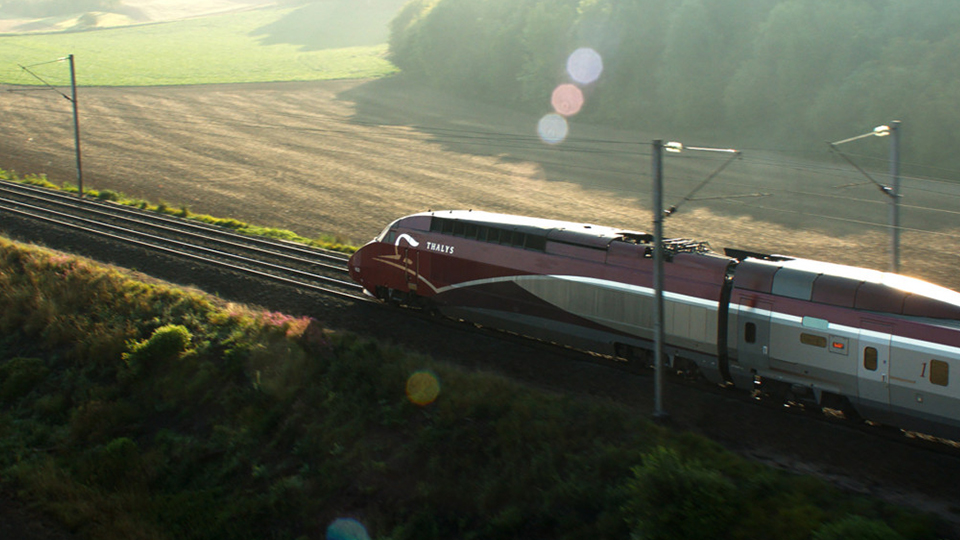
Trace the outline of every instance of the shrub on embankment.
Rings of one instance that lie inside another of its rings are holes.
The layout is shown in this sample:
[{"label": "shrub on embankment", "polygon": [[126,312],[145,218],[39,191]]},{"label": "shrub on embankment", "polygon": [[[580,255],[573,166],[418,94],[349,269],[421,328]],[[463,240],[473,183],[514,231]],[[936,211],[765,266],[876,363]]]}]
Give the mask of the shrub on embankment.
[{"label": "shrub on embankment", "polygon": [[669,538],[681,531],[689,538],[830,538],[862,530],[872,538],[933,538],[931,519],[841,493],[819,481],[786,474],[738,459],[709,441],[659,428],[615,404],[534,390],[492,374],[472,373],[369,340],[331,331],[318,321],[216,302],[203,294],[141,281],[81,259],[0,239],[0,476],[3,484],[86,539],[148,539],[321,538],[335,528],[339,538],[601,538]]}]

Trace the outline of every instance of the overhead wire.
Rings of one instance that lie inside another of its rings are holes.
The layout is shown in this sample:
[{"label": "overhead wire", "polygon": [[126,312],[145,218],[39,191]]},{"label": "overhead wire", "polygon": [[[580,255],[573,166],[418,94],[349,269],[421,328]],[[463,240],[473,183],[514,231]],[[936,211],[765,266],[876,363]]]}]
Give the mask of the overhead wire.
[{"label": "overhead wire", "polygon": [[[504,145],[506,140],[512,143],[543,144],[537,136],[512,135],[494,132],[462,129],[443,128],[436,126],[403,125],[412,129],[422,129],[450,134],[464,141],[487,142],[496,147]],[[622,153],[622,151],[593,148],[568,148],[572,144],[611,145],[635,145],[639,147],[649,143],[638,141],[611,140],[597,139],[580,139],[571,136],[564,142],[568,150],[586,153]],[[769,148],[744,148],[746,160],[760,162],[773,160],[766,158],[752,158],[753,151],[764,152],[774,152],[787,156],[792,150]],[[902,179],[924,180],[946,184],[957,183],[948,179],[931,176],[914,177],[903,174]],[[829,169],[829,165],[813,165],[809,162],[795,164],[801,170],[820,169]],[[303,113],[294,114],[275,111],[272,115],[292,117],[302,119]],[[850,155],[869,160],[881,160],[881,158],[865,154],[849,153]],[[960,177],[960,171],[941,167],[933,168]],[[268,124],[252,124],[249,126],[259,129],[277,128]],[[59,62],[63,59],[59,59],[25,66],[32,67]],[[358,125],[384,125],[380,123],[351,120]],[[287,127],[285,129],[293,129],[307,131],[325,131],[314,128],[299,127],[295,128]],[[906,166],[911,162],[901,162]],[[782,166],[789,166],[788,161]],[[157,93],[156,96],[162,96],[162,93]],[[638,152],[634,155],[644,155]],[[112,104],[119,106],[123,104]]]},{"label": "overhead wire", "polygon": [[[173,117],[166,115],[162,118],[147,116],[134,116],[114,114],[92,113],[87,110],[83,116],[103,119],[108,118],[129,121],[147,121],[177,129],[187,124],[194,125],[223,125],[241,128],[281,130],[305,132],[347,134],[350,130],[315,127],[277,125],[268,123],[218,119],[214,119],[209,116],[187,115],[180,115]],[[452,141],[480,142],[492,147],[517,148],[516,143],[524,143],[535,145],[539,149],[544,148],[544,144],[537,136],[531,135],[504,134],[495,132],[446,128],[423,125],[404,125],[403,127],[433,133],[447,134]],[[650,146],[646,143],[632,141],[579,138],[571,137],[566,142],[562,151],[587,154],[607,154],[630,155],[642,157],[651,155],[639,149]],[[763,158],[758,159],[745,155],[742,159],[748,163],[768,164],[775,166],[788,166]],[[586,147],[577,145],[605,145],[621,147],[612,149]],[[60,112],[51,108],[27,107],[29,109],[45,112]],[[372,126],[383,125],[373,122],[351,122],[357,125]],[[805,164],[795,166],[806,171],[824,167],[811,167]],[[180,131],[187,131],[186,126]],[[951,183],[944,180],[945,185]]]},{"label": "overhead wire", "polygon": [[[608,168],[589,167],[575,162],[563,162],[540,159],[537,162],[550,167],[588,171],[601,171],[607,174],[614,174],[627,178],[646,177],[650,175],[642,169],[619,170]],[[763,193],[762,196],[774,196],[778,194],[837,198],[871,205],[886,204],[882,201],[853,197],[786,189],[772,186],[765,188],[772,193]],[[247,127],[259,129],[271,128],[279,130],[306,131],[324,133],[351,134],[348,130],[339,129],[335,130],[320,128],[293,128],[264,124],[257,124],[230,122],[235,127]],[[916,210],[957,214],[957,212],[940,208],[935,208],[916,205],[903,205]],[[729,180],[722,183],[726,185],[754,189],[754,185]],[[754,197],[762,194],[750,193],[734,193],[726,196],[739,198],[748,196]],[[210,131],[200,134],[222,137],[230,136]],[[197,135],[196,129],[184,127],[181,131]],[[179,127],[184,122],[167,122]],[[207,125],[211,122],[196,122],[200,125]],[[629,152],[636,155],[642,155],[642,152]],[[946,194],[947,196],[956,197],[960,195]],[[715,200],[721,197],[711,197],[710,200]],[[516,145],[509,145],[510,148],[516,148]],[[689,200],[707,200],[701,198]],[[579,152],[575,148],[572,152]]]},{"label": "overhead wire", "polygon": [[[349,133],[349,130],[314,127],[276,125],[268,123],[242,122],[231,120],[212,120],[209,116],[181,115],[177,118],[172,118],[168,115],[161,119],[147,116],[134,117],[114,114],[92,113],[88,111],[84,115],[125,120],[149,121],[176,128],[185,124],[198,125],[214,124],[258,129],[286,130],[290,131],[340,134]],[[480,143],[490,147],[516,149],[519,142],[542,148],[544,143],[537,136],[531,135],[504,134],[494,132],[445,128],[425,125],[405,125],[401,127],[433,133],[447,134],[452,141]],[[563,148],[564,152],[571,152],[587,154],[605,154],[634,155],[639,157],[650,156],[639,149],[648,144],[632,141],[579,138],[571,137]],[[745,163],[758,164],[811,171],[829,171],[840,172],[841,168],[824,165],[805,163],[780,162],[767,158],[756,158],[746,153],[742,159]],[[902,179],[932,181],[946,185],[957,184],[949,180],[904,176]],[[618,149],[589,148],[575,145],[588,145],[606,145],[622,147]],[[371,126],[383,125],[375,122],[351,122],[356,125]],[[51,109],[32,108],[39,111],[56,112]]]},{"label": "overhead wire", "polygon": [[[268,129],[304,133],[316,133],[346,135],[354,134],[348,129],[310,126],[294,126],[236,120],[227,118],[213,118],[209,115],[182,114],[175,117],[169,115],[159,118],[147,115],[135,116],[97,112],[92,113],[88,110],[84,114],[88,117],[126,121],[146,121],[196,135],[198,125],[215,125],[258,130]],[[552,151],[535,135],[507,134],[484,130],[453,128],[438,126],[397,124],[396,126],[428,133],[446,139],[437,141],[443,144],[468,144],[492,150],[533,149],[546,152]],[[649,143],[625,140],[569,137],[563,144],[562,154],[626,155],[641,158],[651,155],[644,150],[649,147]],[[746,164],[806,171],[818,175],[829,175],[845,173],[840,167],[803,161],[794,161],[764,157],[752,157],[748,152],[740,159]],[[540,164],[549,167],[590,171],[595,170],[628,178],[649,177],[650,173],[643,167],[629,170],[620,170],[579,165],[578,163],[537,159]],[[836,198],[869,205],[886,204],[885,201],[785,189],[772,186],[769,195],[795,195]],[[910,183],[924,181],[950,186],[958,184],[947,179],[902,177]],[[960,215],[958,211],[915,205],[903,205],[914,210]],[[919,187],[909,188],[952,198],[960,197],[960,193],[943,193]],[[726,198],[741,198],[752,194],[732,194],[695,200],[714,200]],[[812,215],[821,218],[864,224],[868,222],[830,216]],[[368,127],[386,125],[381,123],[350,120],[351,124]],[[303,120],[304,116],[274,111],[273,115]],[[754,205],[739,200],[738,203],[760,209],[784,211],[763,205]],[[728,181],[722,183],[727,187],[754,187],[748,184]],[[26,107],[26,109],[44,112],[61,112],[52,108]],[[140,106],[128,106],[121,103],[110,105],[128,110],[140,110]],[[391,133],[386,138],[405,140],[400,133]],[[835,189],[844,189],[844,186],[831,186]],[[211,131],[207,135],[222,135]],[[904,229],[922,232],[922,229]],[[939,235],[936,231],[925,231]],[[58,60],[39,64],[58,62]]]},{"label": "overhead wire", "polygon": [[[875,227],[878,228],[889,229],[892,227],[887,223],[880,223],[822,214],[817,214],[795,210],[769,207],[744,202],[734,201],[739,204],[759,209],[807,216],[822,219]],[[960,234],[901,226],[899,226],[895,229],[902,231],[934,235],[960,239]]]}]

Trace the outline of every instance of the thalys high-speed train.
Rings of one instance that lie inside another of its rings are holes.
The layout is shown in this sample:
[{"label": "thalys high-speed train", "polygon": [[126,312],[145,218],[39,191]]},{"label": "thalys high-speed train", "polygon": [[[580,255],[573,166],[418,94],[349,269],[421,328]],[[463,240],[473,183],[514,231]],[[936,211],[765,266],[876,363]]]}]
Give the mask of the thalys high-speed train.
[{"label": "thalys high-speed train", "polygon": [[[723,255],[711,251],[705,243],[674,239],[665,241],[664,303],[665,361],[677,371],[697,372],[710,381],[845,411],[876,422],[955,439],[960,438],[960,293],[906,276],[810,260],[729,250]],[[653,235],[603,226],[481,212],[456,210],[419,213],[396,220],[349,259],[351,277],[378,298],[403,304],[429,306],[448,316],[557,343],[631,359],[650,358],[654,330]]]}]

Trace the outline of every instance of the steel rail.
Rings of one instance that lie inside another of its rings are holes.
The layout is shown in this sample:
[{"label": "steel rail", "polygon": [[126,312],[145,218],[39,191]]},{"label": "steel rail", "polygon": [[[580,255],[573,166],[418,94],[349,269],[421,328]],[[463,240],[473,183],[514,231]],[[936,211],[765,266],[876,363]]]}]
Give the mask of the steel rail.
[{"label": "steel rail", "polygon": [[[291,245],[225,231],[212,225],[201,226],[176,217],[152,214],[105,203],[66,197],[58,193],[40,189],[24,189],[17,187],[6,189],[0,185],[0,192],[12,191],[22,196],[54,205],[126,222],[153,229],[165,230],[179,235],[200,239],[220,245],[229,245],[235,248],[256,253],[261,253],[303,264],[320,266],[337,272],[346,273],[345,267],[341,264],[346,261],[346,257],[331,257],[327,251],[316,251]],[[284,252],[316,256],[319,260],[304,259]],[[227,241],[211,238],[211,235],[232,239]],[[330,265],[327,261],[335,261],[337,266]],[[261,246],[267,246],[272,249],[266,249]]]},{"label": "steel rail", "polygon": [[[119,227],[39,207],[15,202],[14,205],[31,208],[31,210],[13,207],[8,200],[6,204],[0,202],[0,209],[10,213],[56,225],[73,229],[175,256],[221,267],[257,277],[352,300],[371,301],[362,291],[362,287],[352,282],[346,282],[297,270],[213,250],[134,231],[130,231]],[[81,221],[97,226],[154,239],[180,246],[207,252],[214,252],[228,259],[238,259],[254,266],[254,268],[233,264],[220,260],[131,238],[127,236],[90,228],[86,226],[65,220]],[[258,270],[255,266],[261,266],[326,283],[343,287],[352,292],[346,292]]]},{"label": "steel rail", "polygon": [[[170,230],[182,235],[210,240],[210,235],[228,238],[234,247],[250,251],[268,253],[272,256],[285,258],[296,261],[298,256],[314,257],[319,260],[309,259],[298,259],[301,263],[324,266],[335,271],[341,271],[343,266],[330,266],[327,261],[339,264],[344,263],[349,257],[345,254],[324,249],[302,246],[281,240],[260,238],[229,231],[215,225],[195,222],[182,218],[149,212],[114,204],[87,199],[79,199],[75,197],[44,188],[3,181],[0,181],[0,192],[16,193],[21,196],[72,209],[81,209],[89,213],[126,221],[154,228],[164,227],[154,223],[160,222],[170,226]],[[217,239],[216,243],[227,244]]]}]

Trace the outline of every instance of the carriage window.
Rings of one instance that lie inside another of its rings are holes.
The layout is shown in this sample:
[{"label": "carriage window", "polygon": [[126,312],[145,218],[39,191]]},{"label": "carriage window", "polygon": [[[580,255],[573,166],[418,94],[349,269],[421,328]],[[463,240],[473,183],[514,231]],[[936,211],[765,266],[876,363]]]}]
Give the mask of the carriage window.
[{"label": "carriage window", "polygon": [[936,360],[931,360],[930,367],[930,382],[935,385],[944,386],[948,386],[949,365],[947,362]]},{"label": "carriage window", "polygon": [[744,339],[747,343],[755,343],[757,335],[756,328],[756,324],[751,322],[747,322],[745,326]]},{"label": "carriage window", "polygon": [[824,348],[827,344],[827,339],[823,336],[807,333],[800,333],[800,342],[804,344]]},{"label": "carriage window", "polygon": [[865,369],[872,371],[876,371],[878,366],[878,352],[876,348],[870,347],[865,347],[863,355],[863,364]]}]

